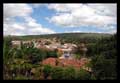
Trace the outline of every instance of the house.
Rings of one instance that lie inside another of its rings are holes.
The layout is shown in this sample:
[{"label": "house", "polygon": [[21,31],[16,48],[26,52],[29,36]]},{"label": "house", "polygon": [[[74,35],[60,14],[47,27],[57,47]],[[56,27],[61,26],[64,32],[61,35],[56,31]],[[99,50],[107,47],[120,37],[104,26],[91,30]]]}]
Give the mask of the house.
[{"label": "house", "polygon": [[21,41],[16,40],[11,42],[13,47],[20,47],[21,45]]},{"label": "house", "polygon": [[33,42],[31,41],[22,41],[23,44],[31,44]]},{"label": "house", "polygon": [[77,45],[69,43],[66,43],[60,47],[59,50],[60,51],[62,52],[62,56],[58,58],[63,59],[64,58],[68,59],[72,59],[73,53],[74,55],[74,50],[76,49]]},{"label": "house", "polygon": [[[52,50],[56,50],[57,48],[58,52],[58,54],[61,56],[58,58],[62,59],[60,58],[71,59],[74,53],[75,48],[76,50],[77,45],[69,43],[64,43],[66,44],[61,45],[61,43],[55,42],[48,39],[36,39],[38,40],[32,39],[34,40],[29,41],[31,40],[27,41],[22,41],[22,43],[26,45],[28,47],[32,45],[33,44],[35,48],[42,49]],[[17,44],[19,44],[20,46],[21,42],[19,41],[15,41],[12,43]],[[46,44],[46,42],[51,42],[48,44]],[[60,55],[59,53],[60,51]]]},{"label": "house", "polygon": [[53,43],[49,45],[50,49],[56,49],[60,47],[61,45],[58,43]]},{"label": "house", "polygon": [[69,46],[65,45],[60,48],[58,49],[62,52],[62,56],[58,58],[60,58],[60,59],[64,58],[68,59],[72,59],[73,51],[74,49],[76,49]]},{"label": "house", "polygon": [[71,53],[72,49],[61,49],[62,53],[62,56],[58,58],[60,58],[60,59],[64,58],[68,59],[71,58]]}]

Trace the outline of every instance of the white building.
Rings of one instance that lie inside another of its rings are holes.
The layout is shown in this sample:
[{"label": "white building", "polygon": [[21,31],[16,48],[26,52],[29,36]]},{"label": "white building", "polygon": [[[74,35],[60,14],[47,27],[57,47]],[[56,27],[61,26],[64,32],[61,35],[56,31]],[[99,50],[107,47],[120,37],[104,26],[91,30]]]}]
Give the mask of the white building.
[{"label": "white building", "polygon": [[17,41],[11,41],[13,47],[18,47],[19,49],[21,45],[21,41],[15,40]]},{"label": "white building", "polygon": [[21,43],[21,41],[12,41],[12,45],[20,45]]}]

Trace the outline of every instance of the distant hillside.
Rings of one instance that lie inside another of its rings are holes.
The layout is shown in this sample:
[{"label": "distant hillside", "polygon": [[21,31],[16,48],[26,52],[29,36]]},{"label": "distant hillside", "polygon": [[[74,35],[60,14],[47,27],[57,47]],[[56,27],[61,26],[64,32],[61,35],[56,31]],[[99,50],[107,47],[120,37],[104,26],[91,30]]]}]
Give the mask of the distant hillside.
[{"label": "distant hillside", "polygon": [[78,42],[83,42],[90,43],[91,41],[91,43],[96,41],[97,40],[98,40],[104,37],[109,37],[112,35],[110,34],[96,33],[62,33],[58,34],[54,34],[40,35],[35,35],[21,36],[12,36],[12,39],[15,40],[29,40],[33,39],[46,38],[56,38],[60,40],[64,40],[66,42],[73,42],[71,43]]}]

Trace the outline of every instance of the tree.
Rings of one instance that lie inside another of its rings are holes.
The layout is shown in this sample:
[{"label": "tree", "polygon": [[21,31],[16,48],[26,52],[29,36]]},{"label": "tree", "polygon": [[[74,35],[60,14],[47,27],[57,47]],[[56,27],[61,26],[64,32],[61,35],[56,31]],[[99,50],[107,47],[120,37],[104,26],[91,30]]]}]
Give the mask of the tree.
[{"label": "tree", "polygon": [[49,65],[45,65],[43,71],[45,80],[46,79],[48,79],[46,78],[50,75],[52,67]]},{"label": "tree", "polygon": [[5,62],[9,61],[7,60],[9,59],[13,56],[11,54],[10,56],[12,44],[11,42],[12,40],[10,36],[9,36],[4,38],[3,51],[3,61]]},{"label": "tree", "polygon": [[52,80],[53,79],[60,80],[64,77],[63,74],[63,68],[61,67],[53,67],[51,73]]},{"label": "tree", "polygon": [[69,80],[74,80],[75,78],[75,69],[72,67],[69,67],[65,68],[63,72],[63,76],[62,79]]},{"label": "tree", "polygon": [[52,51],[46,51],[47,53],[47,58],[52,57],[57,58],[58,57],[57,52],[58,51],[54,50]]},{"label": "tree", "polygon": [[102,79],[100,80],[109,79],[116,79],[117,75],[117,74],[116,70],[117,71],[116,67],[117,61],[117,56],[116,52],[117,54],[116,49],[117,45],[116,43],[116,39],[115,35],[112,35],[108,37],[103,37],[93,45],[94,47],[87,48],[90,49],[90,48],[92,49],[87,51],[93,55],[92,58],[92,62],[91,60],[92,64],[92,67],[93,73],[96,79]]},{"label": "tree", "polygon": [[92,68],[94,74],[97,79],[102,79],[100,80],[109,79],[116,79],[116,74],[117,76],[116,69],[116,61],[113,59],[105,59],[105,57],[101,55],[97,55],[99,56],[93,57],[92,62],[93,65]]},{"label": "tree", "polygon": [[85,70],[81,68],[82,69],[80,69],[76,72],[76,76],[75,76],[77,80],[90,80],[91,78],[91,77],[90,73]]}]

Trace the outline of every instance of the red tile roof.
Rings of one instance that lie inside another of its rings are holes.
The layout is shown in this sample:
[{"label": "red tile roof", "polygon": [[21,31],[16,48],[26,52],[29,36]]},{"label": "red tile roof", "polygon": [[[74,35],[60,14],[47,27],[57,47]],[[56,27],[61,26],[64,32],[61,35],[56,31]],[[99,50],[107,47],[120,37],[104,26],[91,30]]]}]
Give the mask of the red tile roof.
[{"label": "red tile roof", "polygon": [[[72,66],[78,68],[79,68],[84,65],[87,61],[83,59],[79,60],[71,59],[73,60],[66,59],[62,59],[52,58],[48,58],[44,60],[43,61],[42,63],[43,65],[48,64],[54,66],[61,66],[65,67],[68,66]],[[56,61],[58,60],[58,65],[56,65]]]},{"label": "red tile roof", "polygon": [[48,59],[43,60],[42,64],[48,64],[53,66],[57,65],[55,64],[56,58],[46,58]]}]

